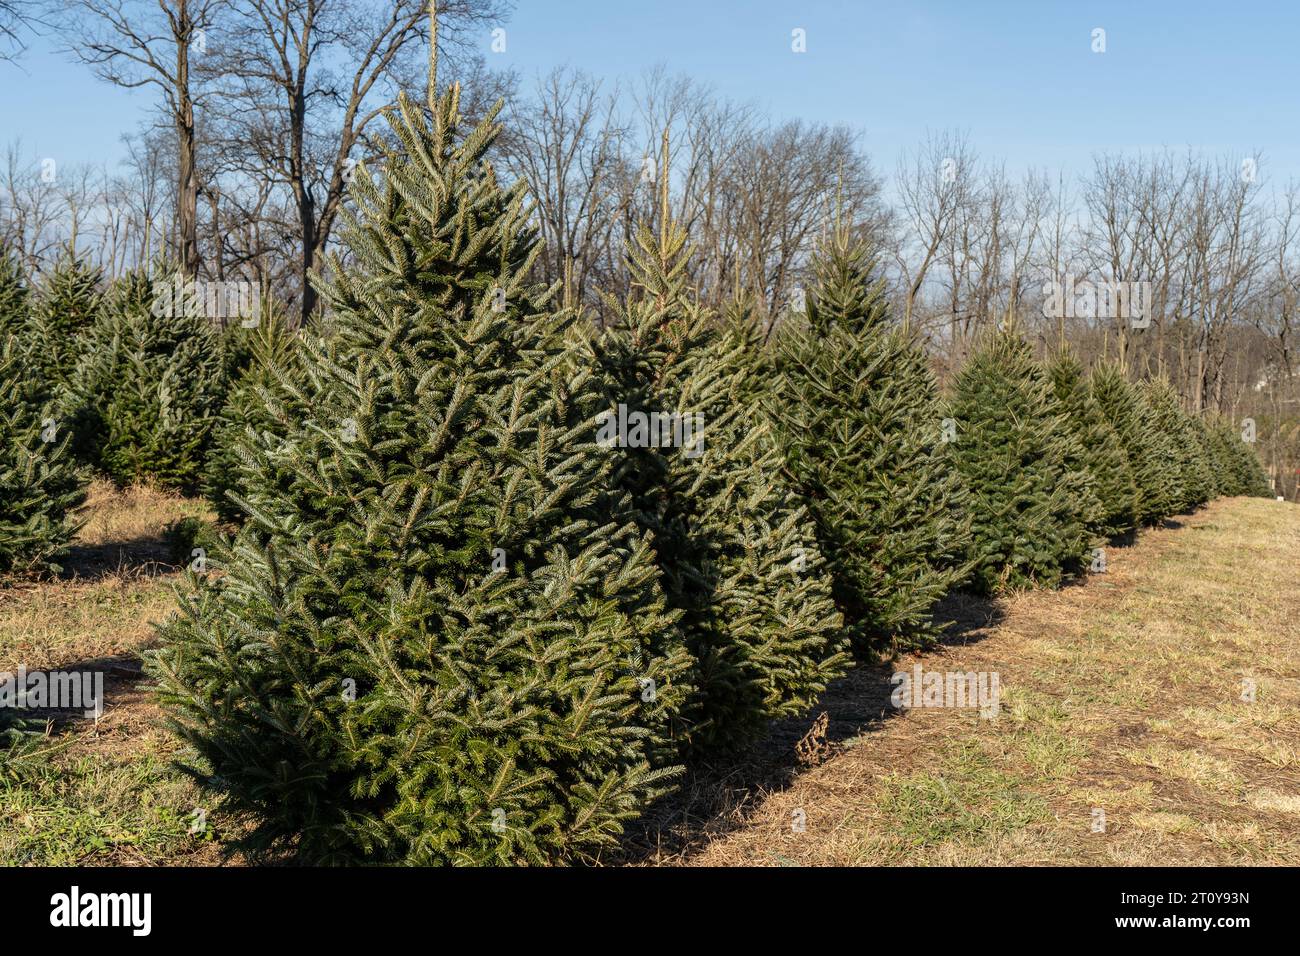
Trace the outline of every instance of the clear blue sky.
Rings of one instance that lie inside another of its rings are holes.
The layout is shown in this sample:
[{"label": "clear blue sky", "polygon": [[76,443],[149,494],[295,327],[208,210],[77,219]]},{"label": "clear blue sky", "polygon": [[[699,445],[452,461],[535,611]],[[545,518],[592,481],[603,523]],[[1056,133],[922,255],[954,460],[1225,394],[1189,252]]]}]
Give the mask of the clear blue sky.
[{"label": "clear blue sky", "polygon": [[[489,63],[516,67],[525,78],[563,62],[606,77],[630,77],[659,62],[712,85],[727,96],[753,102],[773,116],[845,123],[861,130],[880,171],[891,172],[900,149],[913,146],[931,129],[964,128],[982,156],[1004,158],[1012,171],[1035,166],[1076,174],[1088,168],[1092,151],[1192,147],[1219,153],[1265,152],[1264,176],[1277,185],[1300,170],[1300,3],[1263,0],[1247,2],[1006,0],[1002,2],[870,0],[653,0],[517,0],[505,54],[489,55]],[[114,89],[51,51],[51,40],[37,40],[18,68],[0,63],[0,142],[22,136],[25,151],[70,162],[115,162],[123,153],[118,137],[144,118],[150,93]],[[792,54],[789,34],[794,27],[806,29],[808,52]],[[1092,53],[1091,31],[1105,28],[1107,51]]]}]

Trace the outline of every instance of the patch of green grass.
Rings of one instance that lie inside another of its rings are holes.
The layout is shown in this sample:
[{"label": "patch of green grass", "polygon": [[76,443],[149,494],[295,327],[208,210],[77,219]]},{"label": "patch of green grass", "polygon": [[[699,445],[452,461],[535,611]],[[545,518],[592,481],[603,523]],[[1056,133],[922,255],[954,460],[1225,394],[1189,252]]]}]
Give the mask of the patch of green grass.
[{"label": "patch of green grass", "polygon": [[882,780],[881,808],[886,817],[887,829],[913,847],[931,847],[950,841],[976,843],[1051,819],[1051,813],[1042,798],[1024,789],[1022,778],[1001,771],[975,744],[967,742],[946,754],[938,771],[919,771],[905,776],[893,775]]},{"label": "patch of green grass", "polygon": [[72,746],[47,742],[34,754],[27,755],[15,764],[15,772],[0,779],[0,865],[67,865],[90,862],[111,864],[176,862],[202,848],[202,837],[188,835],[197,798],[193,785],[171,766],[169,756],[152,750],[131,752],[124,760],[100,753],[71,753]]},{"label": "patch of green grass", "polygon": [[1079,734],[1070,730],[1071,710],[1060,701],[1047,695],[1016,687],[1011,694],[1007,714],[1014,727],[1014,732],[1005,742],[1017,761],[1032,770],[1034,779],[1060,780],[1074,774],[1081,760],[1089,754],[1089,748]]}]

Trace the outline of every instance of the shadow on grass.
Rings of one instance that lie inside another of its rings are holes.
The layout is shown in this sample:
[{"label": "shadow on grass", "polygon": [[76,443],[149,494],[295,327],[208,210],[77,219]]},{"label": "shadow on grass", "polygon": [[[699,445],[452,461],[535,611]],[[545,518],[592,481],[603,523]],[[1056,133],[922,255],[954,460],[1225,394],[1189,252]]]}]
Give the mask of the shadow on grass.
[{"label": "shadow on grass", "polygon": [[[718,758],[701,758],[690,764],[678,782],[678,789],[658,802],[644,817],[630,824],[618,848],[601,859],[606,864],[682,863],[703,849],[710,841],[744,826],[765,795],[786,790],[801,771],[824,760],[848,740],[873,731],[899,713],[889,702],[896,685],[891,681],[896,669],[892,661],[858,664],[851,672],[832,683],[807,715],[772,722],[763,738],[740,753]],[[998,600],[968,593],[953,593],[936,607],[936,619],[949,622],[935,648],[973,644],[987,636],[1005,617]],[[811,761],[800,753],[817,755]]]},{"label": "shadow on grass", "polygon": [[57,580],[73,580],[92,583],[109,577],[152,577],[178,572],[181,568],[174,561],[169,544],[163,535],[150,535],[124,541],[116,541],[93,545],[74,544],[67,549],[59,562],[61,569],[57,576]]},{"label": "shadow on grass", "polygon": [[[32,669],[29,674],[38,672],[46,675],[51,688],[57,685],[62,693],[75,695],[69,698],[69,706],[53,707],[23,707],[17,711],[23,721],[32,724],[46,724],[52,736],[80,728],[95,717],[90,713],[94,708],[96,690],[103,691],[98,700],[101,714],[139,695],[142,691],[140,684],[145,678],[142,659],[134,654],[118,654],[44,668]],[[72,683],[50,676],[56,674],[72,674],[76,679]],[[82,676],[88,674],[91,680],[87,683]]]}]

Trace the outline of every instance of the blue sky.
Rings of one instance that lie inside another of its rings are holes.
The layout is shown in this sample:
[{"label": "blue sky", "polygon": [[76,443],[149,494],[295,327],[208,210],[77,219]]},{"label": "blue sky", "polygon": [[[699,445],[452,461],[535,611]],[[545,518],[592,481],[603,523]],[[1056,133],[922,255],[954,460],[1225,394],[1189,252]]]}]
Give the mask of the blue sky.
[{"label": "blue sky", "polygon": [[[563,62],[609,78],[629,78],[658,63],[708,83],[729,97],[753,103],[772,116],[845,123],[859,130],[880,171],[891,173],[900,149],[913,147],[929,130],[964,129],[983,157],[1004,159],[1013,172],[1032,166],[1075,174],[1087,170],[1094,150],[1200,149],[1236,157],[1262,149],[1266,181],[1279,186],[1300,170],[1300,2],[1129,2],[826,0],[795,2],[768,0],[519,0],[507,28],[507,53],[489,55],[489,64],[514,67],[527,77]],[[115,89],[57,54],[50,39],[35,41],[19,68],[0,63],[0,143],[22,137],[25,152],[69,162],[115,162],[124,153],[118,137],[145,118],[151,93]],[[791,53],[790,34],[795,26],[807,30],[807,53]],[[1091,32],[1098,26],[1106,30],[1106,53],[1092,53]]]}]

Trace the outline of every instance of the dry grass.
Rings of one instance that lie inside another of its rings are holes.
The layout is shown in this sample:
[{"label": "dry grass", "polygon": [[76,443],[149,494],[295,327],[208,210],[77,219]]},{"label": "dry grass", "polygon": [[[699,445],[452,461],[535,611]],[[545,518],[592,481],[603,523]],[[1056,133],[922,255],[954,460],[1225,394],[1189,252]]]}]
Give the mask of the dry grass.
[{"label": "dry grass", "polygon": [[[1300,864],[1300,508],[1264,499],[1222,499],[1170,528],[1145,533],[1135,547],[1108,550],[1108,572],[1061,591],[1022,593],[992,605],[958,599],[959,625],[945,647],[851,675],[823,700],[837,752],[815,769],[800,770],[790,743],[812,720],[776,727],[771,740],[731,768],[705,768],[634,837],[631,858],[638,863],[713,865],[1055,865]],[[1003,690],[999,716],[985,721],[973,710],[919,709],[901,714],[888,705],[889,676],[919,663],[928,671],[997,671]]]},{"label": "dry grass", "polygon": [[154,641],[153,625],[173,607],[172,585],[181,571],[169,563],[163,535],[168,523],[187,516],[209,517],[205,504],[148,488],[117,489],[98,481],[91,488],[83,526],[57,580],[13,580],[0,582],[0,672],[18,669],[98,670],[105,672],[105,712],[97,723],[78,719],[60,721],[38,755],[22,759],[20,783],[0,784],[0,864],[111,864],[211,862],[217,859],[214,842],[186,835],[199,798],[194,787],[171,767],[175,746],[159,725],[158,712],[142,683],[140,656]]},{"label": "dry grass", "polygon": [[167,612],[172,601],[169,584],[179,570],[169,563],[162,533],[170,522],[187,516],[208,517],[205,504],[142,486],[119,492],[108,482],[93,482],[85,511],[85,523],[63,561],[64,571],[58,580],[13,580],[0,583],[0,669],[8,665],[46,668],[96,659],[136,654],[152,637],[151,623]]},{"label": "dry grass", "polygon": [[[1108,573],[1061,591],[1024,593],[994,604],[959,595],[946,608],[958,621],[944,646],[879,667],[862,667],[833,687],[808,719],[778,723],[761,746],[726,765],[695,767],[678,795],[656,808],[608,861],[667,865],[1300,864],[1300,507],[1259,499],[1224,500],[1107,556]],[[120,492],[97,484],[76,549],[61,580],[0,582],[0,668],[88,666],[106,670],[108,707],[97,726],[74,720],[59,727],[46,754],[21,784],[0,785],[0,863],[213,863],[219,860],[214,841],[186,834],[199,794],[170,765],[177,752],[139,675],[140,654],[153,640],[152,624],[170,611],[176,568],[167,564],[161,531],[177,517],[207,515],[201,503],[142,489]],[[922,709],[901,714],[890,706],[891,674],[919,663],[928,671],[997,671],[1003,692],[997,719],[982,719],[974,710]],[[1092,832],[1097,810],[1105,815],[1105,832]]]}]

